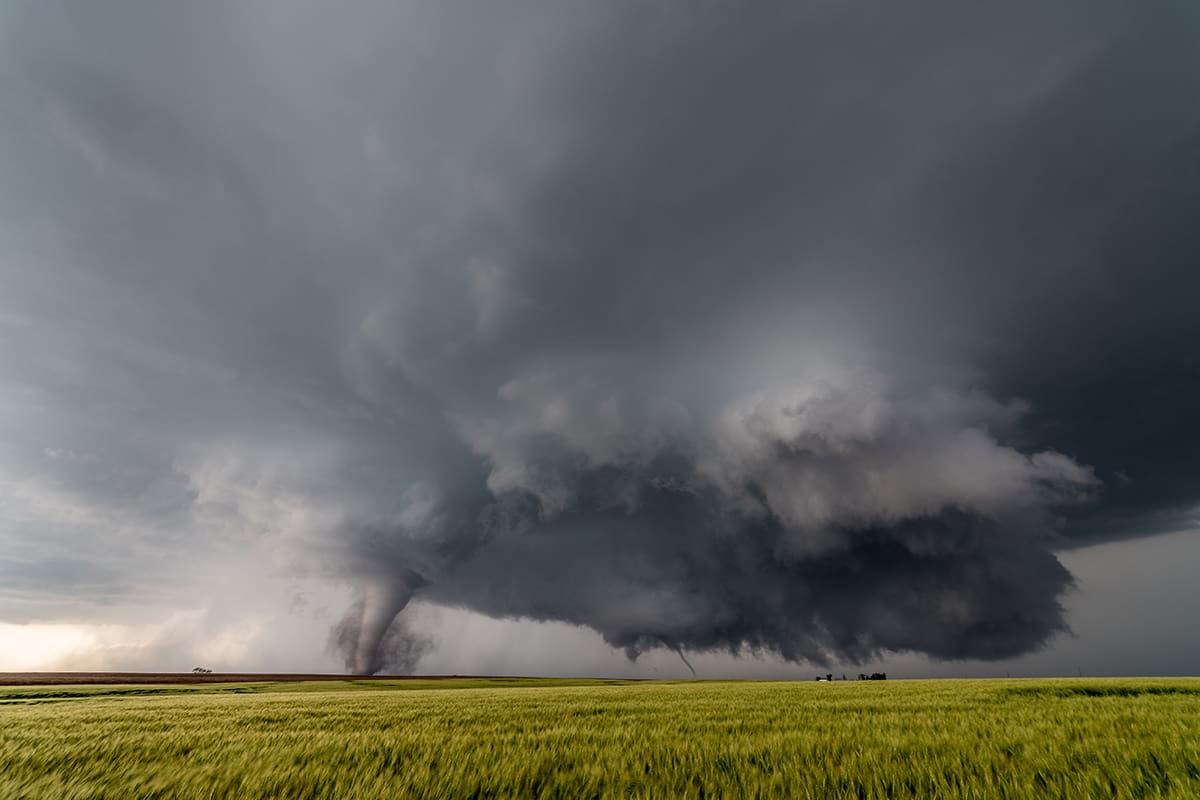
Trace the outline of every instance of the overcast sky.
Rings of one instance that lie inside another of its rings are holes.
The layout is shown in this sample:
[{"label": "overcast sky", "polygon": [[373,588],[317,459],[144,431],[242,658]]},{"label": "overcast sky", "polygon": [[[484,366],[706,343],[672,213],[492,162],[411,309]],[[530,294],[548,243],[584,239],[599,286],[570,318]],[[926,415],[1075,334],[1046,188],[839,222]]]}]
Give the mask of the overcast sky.
[{"label": "overcast sky", "polygon": [[1200,8],[1192,2],[948,2],[432,2],[16,1],[0,4],[0,668],[340,671],[774,677],[882,669],[903,675],[1196,673],[1200,660],[1191,565],[1200,564],[1200,79]]}]

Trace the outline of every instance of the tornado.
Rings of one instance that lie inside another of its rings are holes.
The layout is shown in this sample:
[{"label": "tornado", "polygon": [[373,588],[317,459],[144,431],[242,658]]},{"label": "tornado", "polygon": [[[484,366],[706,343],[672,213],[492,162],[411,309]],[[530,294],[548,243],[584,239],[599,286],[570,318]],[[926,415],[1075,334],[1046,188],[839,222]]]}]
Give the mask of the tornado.
[{"label": "tornado", "polygon": [[349,673],[359,675],[373,675],[385,669],[394,667],[386,656],[384,644],[390,632],[394,630],[397,617],[405,608],[424,581],[420,576],[410,571],[402,571],[393,577],[372,577],[361,582],[358,598],[335,628],[331,636],[331,644],[342,655]]}]

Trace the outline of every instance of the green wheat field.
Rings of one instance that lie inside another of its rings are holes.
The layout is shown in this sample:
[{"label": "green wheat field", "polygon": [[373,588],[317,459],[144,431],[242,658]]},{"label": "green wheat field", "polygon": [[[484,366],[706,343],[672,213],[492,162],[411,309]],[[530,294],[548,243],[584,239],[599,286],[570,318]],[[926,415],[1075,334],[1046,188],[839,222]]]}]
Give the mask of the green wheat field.
[{"label": "green wheat field", "polygon": [[841,798],[1200,798],[1200,679],[1124,679],[837,682],[642,682],[511,679],[445,679],[403,681],[101,686],[0,687],[0,798],[465,798],[722,797]]}]

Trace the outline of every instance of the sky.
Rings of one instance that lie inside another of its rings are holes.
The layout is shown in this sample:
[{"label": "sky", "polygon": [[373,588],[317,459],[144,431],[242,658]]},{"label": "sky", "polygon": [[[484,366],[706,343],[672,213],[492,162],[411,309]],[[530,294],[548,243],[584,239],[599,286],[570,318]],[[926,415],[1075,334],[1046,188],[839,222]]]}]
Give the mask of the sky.
[{"label": "sky", "polygon": [[1200,271],[1200,49],[1200,9],[1191,2],[786,2],[408,2],[11,0],[0,10],[0,670],[75,669],[654,676],[793,677],[886,670],[894,676],[1196,674],[1200,661],[1191,565],[1200,563]]}]

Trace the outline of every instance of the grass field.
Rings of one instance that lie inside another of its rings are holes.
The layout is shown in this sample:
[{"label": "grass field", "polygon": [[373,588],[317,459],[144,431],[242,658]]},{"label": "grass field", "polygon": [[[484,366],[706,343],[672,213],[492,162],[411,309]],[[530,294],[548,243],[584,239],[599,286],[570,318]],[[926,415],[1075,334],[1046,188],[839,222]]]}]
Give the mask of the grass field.
[{"label": "grass field", "polygon": [[94,686],[0,686],[0,798],[610,797],[983,798],[1200,798],[1200,679],[813,682],[610,682],[465,679],[437,681]]}]

